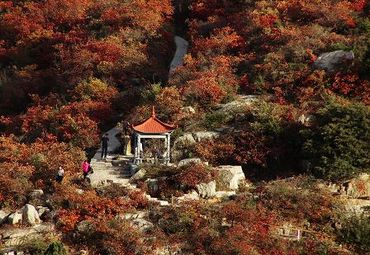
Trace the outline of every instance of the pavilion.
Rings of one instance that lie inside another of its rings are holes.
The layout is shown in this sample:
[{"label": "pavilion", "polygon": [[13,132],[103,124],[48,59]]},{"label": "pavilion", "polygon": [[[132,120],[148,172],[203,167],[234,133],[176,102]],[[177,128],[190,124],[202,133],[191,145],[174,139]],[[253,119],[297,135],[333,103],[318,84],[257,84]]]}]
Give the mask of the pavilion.
[{"label": "pavilion", "polygon": [[165,151],[161,156],[164,164],[168,164],[170,161],[170,138],[171,134],[176,128],[176,126],[169,124],[163,122],[156,117],[155,110],[153,106],[152,116],[143,122],[137,125],[133,125],[131,126],[134,132],[136,139],[134,149],[135,154],[134,155],[134,163],[137,164],[143,163],[144,160],[149,160],[144,157],[144,151],[142,141],[142,139],[164,139]]}]

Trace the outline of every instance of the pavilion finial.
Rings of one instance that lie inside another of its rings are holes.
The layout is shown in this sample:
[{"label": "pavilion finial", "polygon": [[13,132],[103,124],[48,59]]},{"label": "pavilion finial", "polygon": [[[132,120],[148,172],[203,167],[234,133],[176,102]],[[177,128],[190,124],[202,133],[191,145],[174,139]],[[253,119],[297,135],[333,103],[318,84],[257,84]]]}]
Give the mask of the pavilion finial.
[{"label": "pavilion finial", "polygon": [[153,106],[152,109],[152,117],[156,117],[155,108],[155,106]]}]

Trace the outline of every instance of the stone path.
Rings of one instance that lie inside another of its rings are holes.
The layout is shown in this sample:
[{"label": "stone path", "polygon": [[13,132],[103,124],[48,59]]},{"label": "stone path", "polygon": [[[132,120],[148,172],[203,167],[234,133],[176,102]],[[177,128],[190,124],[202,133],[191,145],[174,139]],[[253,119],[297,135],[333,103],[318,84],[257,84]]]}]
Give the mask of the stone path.
[{"label": "stone path", "polygon": [[108,155],[106,160],[94,159],[90,162],[93,169],[94,173],[89,175],[90,181],[92,186],[97,187],[95,186],[105,185],[112,184],[110,183],[125,185],[123,186],[129,185],[129,181],[131,174],[129,170],[128,163],[131,162],[132,158],[131,156],[120,156]]},{"label": "stone path", "polygon": [[171,62],[170,67],[170,74],[178,67],[182,65],[183,65],[183,59],[187,51],[189,43],[184,39],[178,36],[175,36],[174,40],[175,40],[176,47],[176,51],[174,56]]}]

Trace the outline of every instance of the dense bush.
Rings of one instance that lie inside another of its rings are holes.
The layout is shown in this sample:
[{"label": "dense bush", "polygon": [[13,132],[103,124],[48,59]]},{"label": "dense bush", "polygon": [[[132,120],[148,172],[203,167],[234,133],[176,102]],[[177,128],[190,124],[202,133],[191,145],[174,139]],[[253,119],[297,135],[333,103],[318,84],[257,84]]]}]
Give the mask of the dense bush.
[{"label": "dense bush", "polygon": [[370,232],[370,218],[365,215],[356,215],[347,218],[341,222],[341,227],[338,231],[338,236],[340,240],[345,242],[350,245],[354,245],[360,251],[365,253],[370,252],[370,238],[369,240]]},{"label": "dense bush", "polygon": [[370,165],[368,154],[370,150],[370,108],[360,103],[342,103],[331,100],[315,114],[315,123],[313,127],[303,132],[305,137],[304,148],[304,155],[312,164],[312,170],[315,175],[322,178],[334,180],[346,178],[360,172],[368,172]]}]

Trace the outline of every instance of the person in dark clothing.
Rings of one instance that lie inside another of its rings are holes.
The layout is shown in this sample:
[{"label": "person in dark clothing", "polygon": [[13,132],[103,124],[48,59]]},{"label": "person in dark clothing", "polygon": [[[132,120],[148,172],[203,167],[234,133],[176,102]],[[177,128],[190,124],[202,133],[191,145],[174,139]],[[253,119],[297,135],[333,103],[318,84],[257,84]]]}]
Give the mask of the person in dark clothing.
[{"label": "person in dark clothing", "polygon": [[64,177],[64,169],[60,166],[59,165],[58,171],[56,177],[56,181],[59,183],[61,183]]},{"label": "person in dark clothing", "polygon": [[105,159],[107,155],[108,146],[108,142],[109,140],[107,132],[102,138],[102,149],[101,156],[102,160],[104,156]]}]

